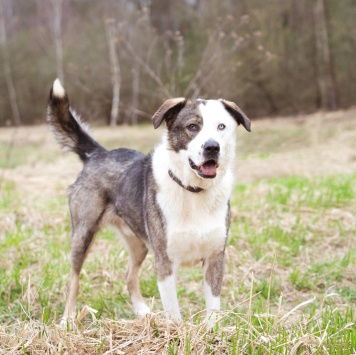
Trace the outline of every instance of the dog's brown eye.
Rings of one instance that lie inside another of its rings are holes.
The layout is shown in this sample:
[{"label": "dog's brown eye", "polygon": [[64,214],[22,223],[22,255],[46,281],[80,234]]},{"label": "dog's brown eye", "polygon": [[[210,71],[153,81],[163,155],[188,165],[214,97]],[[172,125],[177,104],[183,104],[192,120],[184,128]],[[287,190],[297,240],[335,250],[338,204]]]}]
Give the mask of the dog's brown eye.
[{"label": "dog's brown eye", "polygon": [[198,125],[194,124],[189,124],[191,125],[187,125],[189,126],[187,127],[189,131],[194,132],[198,131]]},{"label": "dog's brown eye", "polygon": [[221,131],[225,129],[227,127],[223,124],[219,124],[218,126],[218,130]]}]

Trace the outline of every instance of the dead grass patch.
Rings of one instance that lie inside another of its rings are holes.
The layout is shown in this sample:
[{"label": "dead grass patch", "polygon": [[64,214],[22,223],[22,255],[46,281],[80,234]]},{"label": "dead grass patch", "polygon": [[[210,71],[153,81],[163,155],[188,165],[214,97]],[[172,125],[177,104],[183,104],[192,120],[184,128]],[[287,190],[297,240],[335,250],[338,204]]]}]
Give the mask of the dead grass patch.
[{"label": "dead grass patch", "polygon": [[[178,288],[186,323],[176,324],[164,320],[159,313],[161,309],[151,255],[145,262],[141,280],[145,295],[153,305],[155,314],[143,320],[134,319],[124,281],[126,253],[110,230],[102,231],[84,267],[78,324],[74,330],[64,331],[55,324],[62,311],[68,278],[69,220],[66,198],[66,188],[76,177],[82,165],[77,158],[60,152],[45,126],[0,130],[0,145],[8,148],[15,136],[11,157],[17,164],[0,166],[0,267],[1,277],[0,352],[17,354],[24,353],[135,354],[160,353],[164,354],[215,353],[239,354],[320,353],[349,354],[356,345],[355,315],[356,285],[356,205],[354,177],[356,170],[356,131],[355,110],[327,114],[318,114],[290,119],[265,120],[254,123],[252,135],[238,131],[237,185],[232,198],[232,223],[227,253],[226,273],[222,293],[223,310],[219,328],[209,333],[200,322],[202,314],[196,314],[204,305],[201,283],[201,270],[192,268],[180,271]],[[107,147],[126,146],[148,152],[158,140],[161,133],[149,127],[119,129],[100,128],[94,129],[94,136]]]}]

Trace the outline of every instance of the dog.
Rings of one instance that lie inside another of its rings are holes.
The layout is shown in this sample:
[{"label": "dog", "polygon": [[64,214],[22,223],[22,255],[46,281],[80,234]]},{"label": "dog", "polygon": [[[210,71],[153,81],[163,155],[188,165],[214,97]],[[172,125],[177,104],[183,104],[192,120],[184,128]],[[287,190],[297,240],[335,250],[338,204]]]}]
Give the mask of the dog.
[{"label": "dog", "polygon": [[60,81],[55,79],[48,98],[47,120],[56,139],[63,148],[77,154],[83,163],[83,168],[77,179],[68,189],[69,204],[72,228],[71,243],[71,269],[68,296],[61,324],[67,324],[75,319],[75,310],[79,288],[79,275],[90,245],[99,229],[108,222],[120,230],[129,255],[129,260],[126,280],[135,313],[142,318],[151,311],[142,298],[139,283],[139,269],[149,250],[153,252],[160,296],[166,317],[178,321],[182,320],[177,295],[177,271],[180,265],[202,263],[204,274],[204,291],[206,303],[206,320],[209,328],[217,321],[216,311],[220,311],[220,295],[224,272],[225,252],[230,220],[230,195],[234,184],[233,167],[236,145],[236,128],[241,124],[247,131],[251,131],[250,120],[235,103],[221,99],[213,100],[175,98],[166,100],[151,119],[156,130],[164,121],[167,127],[161,141],[148,156],[134,150],[122,148],[108,151],[92,138],[87,127],[70,107],[68,97]]}]

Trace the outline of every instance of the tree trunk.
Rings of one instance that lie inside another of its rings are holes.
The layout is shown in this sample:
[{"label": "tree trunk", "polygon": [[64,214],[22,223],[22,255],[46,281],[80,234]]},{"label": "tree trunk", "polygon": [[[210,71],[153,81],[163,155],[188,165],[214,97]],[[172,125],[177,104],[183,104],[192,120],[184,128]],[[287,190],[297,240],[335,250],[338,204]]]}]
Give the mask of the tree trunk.
[{"label": "tree trunk", "polygon": [[269,114],[274,115],[272,114],[276,114],[279,110],[271,93],[270,94],[270,90],[266,87],[265,82],[261,79],[255,79],[255,80],[251,82],[257,87],[264,96],[270,107],[270,109]]},{"label": "tree trunk", "polygon": [[56,58],[57,72],[57,76],[63,84],[64,82],[63,59],[62,40],[62,32],[61,28],[62,18],[62,8],[63,0],[52,0],[53,12],[53,30],[55,42]]},{"label": "tree trunk", "polygon": [[10,103],[12,111],[14,124],[18,126],[22,123],[20,114],[17,102],[17,97],[15,87],[13,81],[10,63],[10,58],[7,43],[6,29],[5,22],[5,7],[3,1],[4,0],[0,0],[0,40],[4,74],[9,95]]},{"label": "tree trunk", "polygon": [[336,110],[338,107],[338,95],[336,85],[334,66],[332,54],[330,50],[327,14],[325,10],[325,5],[324,0],[317,0],[314,9],[315,37],[319,63],[319,73],[318,82],[321,99],[321,108],[331,110]]},{"label": "tree trunk", "polygon": [[317,42],[316,29],[316,18],[315,14],[311,17],[312,23],[312,39],[311,37],[312,52],[310,60],[311,60],[311,64],[313,71],[313,85],[315,88],[315,96],[314,100],[315,104],[315,108],[318,109],[323,106],[322,105],[322,98],[321,87],[319,83],[319,67]]},{"label": "tree trunk", "polygon": [[117,51],[117,33],[116,24],[113,19],[108,19],[106,22],[106,31],[109,50],[109,55],[110,61],[112,82],[113,88],[113,95],[111,112],[110,119],[110,126],[116,126],[118,121],[119,114],[120,94],[120,84],[121,80],[120,69]]},{"label": "tree trunk", "polygon": [[132,96],[131,113],[131,117],[130,122],[132,125],[136,125],[138,121],[137,118],[137,112],[138,104],[139,92],[140,72],[139,66],[136,62],[135,65],[132,71],[133,78],[132,79]]},{"label": "tree trunk", "polygon": [[159,34],[163,35],[170,31],[174,31],[176,28],[175,17],[173,13],[173,9],[174,1],[172,0],[151,0],[150,11],[150,15],[151,23],[152,27],[156,29]]}]

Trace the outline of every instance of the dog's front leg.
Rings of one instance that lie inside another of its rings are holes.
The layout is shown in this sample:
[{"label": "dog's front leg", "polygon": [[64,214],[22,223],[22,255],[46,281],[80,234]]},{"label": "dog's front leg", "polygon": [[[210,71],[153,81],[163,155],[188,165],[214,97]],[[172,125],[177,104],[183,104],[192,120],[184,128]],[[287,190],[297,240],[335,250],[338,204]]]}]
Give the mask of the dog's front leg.
[{"label": "dog's front leg", "polygon": [[207,313],[206,318],[208,328],[212,328],[216,324],[217,318],[216,311],[220,311],[220,295],[224,272],[225,260],[225,251],[213,256],[208,259],[204,260],[204,289],[206,304]]},{"label": "dog's front leg", "polygon": [[177,273],[178,265],[173,265],[168,259],[163,261],[156,261],[156,269],[158,281],[158,286],[162,302],[166,317],[175,320],[180,321],[181,317],[177,295]]}]

